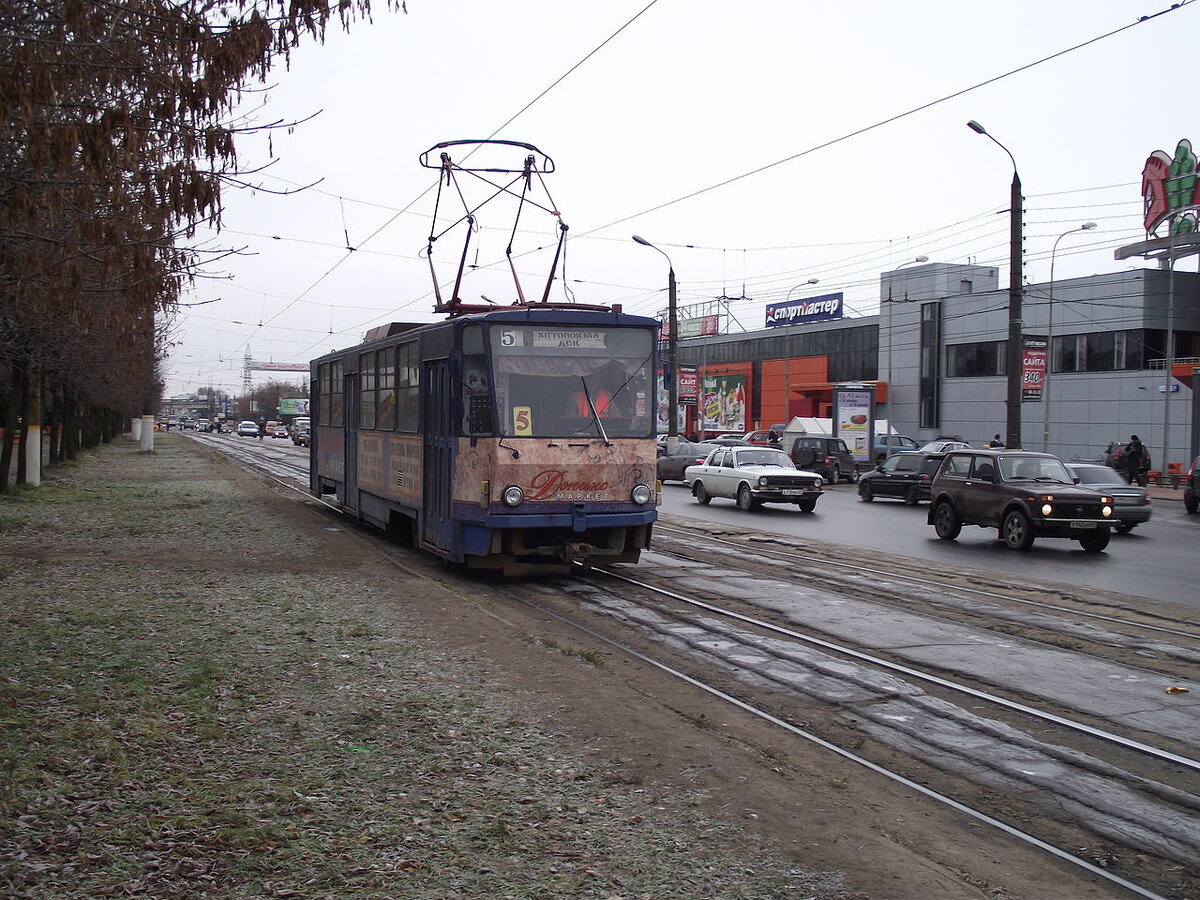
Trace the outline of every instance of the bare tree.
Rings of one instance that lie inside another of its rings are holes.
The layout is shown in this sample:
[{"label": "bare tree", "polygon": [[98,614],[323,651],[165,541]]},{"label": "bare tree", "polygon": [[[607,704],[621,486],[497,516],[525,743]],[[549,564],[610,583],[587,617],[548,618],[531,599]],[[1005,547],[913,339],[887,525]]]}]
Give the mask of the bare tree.
[{"label": "bare tree", "polygon": [[[0,386],[9,391],[26,384],[23,397],[10,394],[9,403],[31,415],[30,400],[42,398],[44,378],[82,403],[109,407],[122,416],[153,411],[162,390],[157,368],[164,352],[162,321],[176,307],[181,290],[204,266],[203,254],[185,244],[200,223],[220,228],[222,187],[241,181],[230,114],[246,88],[259,83],[305,39],[321,41],[330,22],[345,28],[370,16],[370,0],[6,0],[0,7],[0,219]],[[401,0],[380,0],[390,9],[404,9]]]}]

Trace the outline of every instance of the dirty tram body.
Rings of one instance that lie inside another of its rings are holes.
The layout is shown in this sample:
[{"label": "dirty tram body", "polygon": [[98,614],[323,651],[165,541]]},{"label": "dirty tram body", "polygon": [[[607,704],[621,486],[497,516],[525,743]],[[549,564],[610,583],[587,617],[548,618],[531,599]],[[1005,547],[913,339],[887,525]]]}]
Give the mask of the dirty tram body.
[{"label": "dirty tram body", "polygon": [[[568,230],[555,212],[559,244],[541,298],[527,301],[512,261],[511,237],[506,252],[518,298],[510,306],[467,304],[459,300],[471,239],[478,229],[476,205],[439,234],[436,212],[427,251],[441,323],[384,325],[369,332],[363,344],[322,356],[311,363],[311,490],[318,495],[333,494],[347,513],[451,562],[512,575],[636,560],[649,543],[656,514],[656,382],[659,321],[608,307],[549,299]],[[458,179],[471,178],[492,186],[495,196],[518,197],[518,215],[554,164],[532,145],[500,141],[459,141],[440,144],[422,156],[422,164],[439,170],[439,207],[443,184],[467,205]],[[444,302],[433,261],[434,243],[457,226],[466,233],[451,296]],[[529,151],[518,167],[453,162],[450,148]],[[496,184],[497,174],[512,178]]]}]

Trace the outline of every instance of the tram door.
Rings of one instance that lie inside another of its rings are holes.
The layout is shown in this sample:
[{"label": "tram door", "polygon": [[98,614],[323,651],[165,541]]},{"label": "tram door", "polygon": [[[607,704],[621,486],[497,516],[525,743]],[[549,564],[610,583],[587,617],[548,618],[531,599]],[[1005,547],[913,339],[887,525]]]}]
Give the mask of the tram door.
[{"label": "tram door", "polygon": [[342,421],[344,440],[343,457],[344,477],[341,483],[341,494],[338,498],[344,507],[357,511],[359,507],[359,492],[357,482],[357,438],[359,394],[357,373],[345,373],[343,380],[343,417]]},{"label": "tram door", "polygon": [[451,413],[453,406],[449,360],[426,361],[422,379],[422,389],[425,393],[421,407],[422,412],[421,431],[423,439],[422,541],[440,549],[454,551],[454,524],[451,517],[453,468],[453,455],[455,428]]}]

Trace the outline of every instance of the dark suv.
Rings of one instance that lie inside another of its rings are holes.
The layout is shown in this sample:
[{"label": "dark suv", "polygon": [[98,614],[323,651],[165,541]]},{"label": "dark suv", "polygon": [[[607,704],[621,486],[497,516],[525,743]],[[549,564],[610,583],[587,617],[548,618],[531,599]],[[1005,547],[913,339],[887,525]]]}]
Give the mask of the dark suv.
[{"label": "dark suv", "polygon": [[782,448],[789,454],[798,468],[819,473],[830,483],[836,484],[843,480],[853,484],[858,478],[857,464],[844,441],[839,438],[809,435],[791,436],[785,434]]},{"label": "dark suv", "polygon": [[924,453],[914,451],[896,453],[882,462],[872,471],[863,474],[858,481],[858,495],[863,502],[870,502],[877,497],[900,499],[910,506],[930,499],[930,485],[944,455],[940,453]]},{"label": "dark suv", "polygon": [[1109,544],[1111,526],[1116,520],[1113,497],[1078,487],[1060,459],[1049,454],[1026,451],[990,450],[956,450],[946,455],[931,485],[931,505],[927,520],[942,540],[956,540],[964,524],[998,528],[999,536],[1011,550],[1028,550],[1036,537],[1057,537],[1077,540],[1085,551],[1100,552]]}]

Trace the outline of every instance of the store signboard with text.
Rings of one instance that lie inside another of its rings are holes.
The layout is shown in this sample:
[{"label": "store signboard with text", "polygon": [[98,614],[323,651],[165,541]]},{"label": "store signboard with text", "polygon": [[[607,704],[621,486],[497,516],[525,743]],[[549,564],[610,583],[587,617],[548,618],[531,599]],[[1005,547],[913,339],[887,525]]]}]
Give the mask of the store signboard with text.
[{"label": "store signboard with text", "polygon": [[843,292],[837,292],[814,297],[767,305],[765,327],[771,327],[811,323],[843,318]]}]

